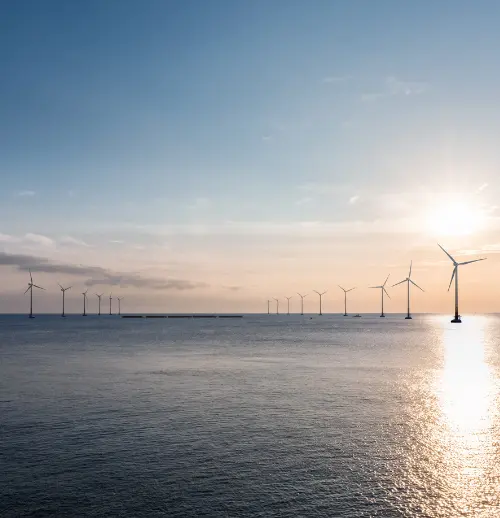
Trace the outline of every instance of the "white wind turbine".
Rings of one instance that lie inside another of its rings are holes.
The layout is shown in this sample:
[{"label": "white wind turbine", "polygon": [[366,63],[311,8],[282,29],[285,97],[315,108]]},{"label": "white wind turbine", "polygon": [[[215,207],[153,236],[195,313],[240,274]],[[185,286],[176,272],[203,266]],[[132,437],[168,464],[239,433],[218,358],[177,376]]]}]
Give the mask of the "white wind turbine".
[{"label": "white wind turbine", "polygon": [[347,293],[357,288],[352,288],[347,290],[342,287],[343,286],[338,285],[340,289],[342,289],[344,292],[344,316],[348,316],[347,313]]},{"label": "white wind turbine", "polygon": [[121,302],[123,299],[123,297],[117,297],[118,303],[118,314],[120,317],[121,313]]},{"label": "white wind turbine", "polygon": [[83,316],[87,316],[86,310],[86,306],[87,296],[88,288],[86,291],[82,292],[83,298]]},{"label": "white wind turbine", "polygon": [[297,293],[301,298],[301,315],[304,315],[304,298],[307,297],[308,294],[303,295],[297,292]]},{"label": "white wind turbine", "polygon": [[448,290],[448,292],[455,277],[455,313],[454,318],[450,321],[453,323],[461,323],[461,319],[458,310],[458,267],[468,264],[484,260],[487,258],[482,258],[464,262],[458,263],[438,242],[438,245],[443,251],[450,259],[453,263],[454,267]]},{"label": "white wind turbine", "polygon": [[104,295],[102,294],[96,294],[96,295],[98,298],[98,314],[100,317],[101,313],[101,297]]},{"label": "white wind turbine", "polygon": [[109,298],[109,315],[112,315],[112,293],[110,293]]},{"label": "white wind turbine", "polygon": [[397,283],[392,286],[393,287],[406,282],[407,284],[407,315],[404,319],[412,319],[410,312],[410,284],[412,284],[422,291],[424,292],[424,290],[419,286],[412,280],[411,281],[412,266],[412,262],[411,260],[410,266],[409,273],[407,278]]},{"label": "white wind turbine", "polygon": [[279,313],[279,300],[277,298],[273,298],[276,302],[276,315],[280,314]]},{"label": "white wind turbine", "polygon": [[64,317],[66,316],[65,313],[65,292],[73,287],[70,287],[72,286],[65,288],[60,284],[58,283],[59,286],[62,293],[62,315],[60,316]]},{"label": "white wind turbine", "polygon": [[26,291],[23,293],[26,294],[29,290],[30,292],[30,311],[29,318],[34,318],[33,313],[33,288],[37,288],[39,289],[46,290],[45,289],[41,287],[34,284],[30,268],[29,270],[30,278],[30,283],[28,283],[28,287]]},{"label": "white wind turbine", "polygon": [[321,317],[322,313],[322,296],[327,293],[327,290],[321,293],[315,290],[312,291],[315,291],[319,296],[319,314]]},{"label": "white wind turbine", "polygon": [[383,284],[384,285],[376,286],[372,286],[369,288],[374,288],[381,289],[381,313],[380,317],[385,317],[384,310],[384,292],[390,298],[389,294],[388,293],[385,288],[385,286],[390,275],[390,273]]},{"label": "white wind turbine", "polygon": [[285,297],[287,300],[287,314],[289,317],[290,313],[290,299],[293,297],[291,296],[289,297]]}]

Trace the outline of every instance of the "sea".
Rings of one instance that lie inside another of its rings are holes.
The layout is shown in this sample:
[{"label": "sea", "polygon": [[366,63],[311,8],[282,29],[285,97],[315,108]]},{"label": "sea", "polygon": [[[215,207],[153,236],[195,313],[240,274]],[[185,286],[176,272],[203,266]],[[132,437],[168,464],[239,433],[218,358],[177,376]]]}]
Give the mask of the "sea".
[{"label": "sea", "polygon": [[347,317],[336,315],[245,315],[240,319],[121,319],[116,316],[39,316],[31,321],[25,316],[0,316],[0,517],[13,517],[384,517],[500,517],[500,315],[464,315],[462,324],[451,324],[449,315],[415,315],[412,321],[402,315]]}]

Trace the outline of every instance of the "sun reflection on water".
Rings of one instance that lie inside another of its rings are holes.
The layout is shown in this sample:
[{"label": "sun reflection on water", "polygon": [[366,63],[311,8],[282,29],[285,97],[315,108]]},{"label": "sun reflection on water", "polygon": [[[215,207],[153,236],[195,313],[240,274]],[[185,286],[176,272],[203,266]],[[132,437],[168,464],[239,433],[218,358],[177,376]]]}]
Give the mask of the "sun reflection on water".
[{"label": "sun reflection on water", "polygon": [[448,490],[448,499],[459,514],[468,515],[481,509],[487,513],[483,516],[490,516],[486,509],[497,503],[497,496],[489,494],[496,457],[494,436],[495,402],[497,387],[495,373],[486,360],[485,339],[486,318],[476,317],[469,320],[460,327],[449,327],[444,330],[443,341],[444,365],[437,384],[437,393],[440,416],[438,428],[438,439],[443,456],[444,466],[441,475],[445,477]]}]

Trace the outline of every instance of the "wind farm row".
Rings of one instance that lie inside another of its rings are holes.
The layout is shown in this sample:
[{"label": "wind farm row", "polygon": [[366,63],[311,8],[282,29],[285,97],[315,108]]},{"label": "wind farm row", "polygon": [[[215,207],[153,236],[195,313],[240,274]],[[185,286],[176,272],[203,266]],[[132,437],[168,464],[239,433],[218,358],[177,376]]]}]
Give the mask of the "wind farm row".
[{"label": "wind farm row", "polygon": [[[30,307],[29,318],[34,318],[33,309],[33,292],[34,288],[46,291],[43,287],[34,284],[31,270],[29,270],[30,278],[30,282],[28,283],[28,287],[24,293],[26,295],[29,291],[30,295]],[[62,294],[62,311],[61,316],[66,318],[65,307],[65,296],[67,291],[73,288],[72,286],[64,287],[60,284],[58,285]],[[83,311],[82,316],[87,316],[88,298],[88,289],[81,293],[83,297]],[[94,295],[98,298],[98,311],[97,315],[101,316],[101,305],[103,293]],[[118,315],[121,315],[121,302],[124,297],[117,297],[118,305]],[[109,296],[109,315],[112,315],[112,302],[113,298],[111,293]]]},{"label": "wind farm row", "polygon": [[[437,244],[453,263],[453,270],[448,289],[449,292],[454,279],[455,281],[455,307],[454,316],[451,323],[461,323],[461,318],[458,306],[459,301],[458,290],[458,267],[487,259],[481,258],[463,262],[457,262],[442,246]],[[405,319],[412,319],[410,308],[410,289],[411,284],[423,292],[425,291],[411,279],[412,269],[412,262],[411,260],[408,276],[390,287],[394,287],[406,283],[407,285],[407,311]],[[381,289],[381,312],[380,317],[385,318],[384,307],[384,294],[391,298],[386,288],[390,273],[382,284],[375,286],[369,286],[370,289]],[[344,316],[348,317],[347,308],[347,294],[357,288],[346,289],[339,285],[338,286],[344,293]],[[279,314],[279,299],[274,297],[267,300],[267,314],[270,315],[271,311],[270,305],[273,300],[276,304],[276,314]],[[322,310],[322,299],[328,290],[321,292],[313,290],[319,297],[319,316],[323,315]],[[301,300],[301,309],[300,314],[304,316],[304,299],[308,294],[297,293]],[[287,300],[287,315],[290,315],[290,301],[294,296],[288,296],[284,298]],[[355,317],[359,317],[362,315],[356,314]]]},{"label": "wind farm row", "polygon": [[[461,266],[484,260],[486,258],[482,258],[461,262],[457,262],[442,246],[438,244],[441,249],[453,263],[453,269],[451,278],[448,289],[449,292],[454,279],[455,281],[455,312],[451,323],[461,323],[461,318],[459,312],[458,268]],[[412,262],[411,260],[408,276],[390,287],[394,287],[406,283],[407,287],[407,310],[405,319],[411,319],[410,304],[410,289],[412,285],[424,292],[424,290],[411,278],[412,272]],[[33,293],[35,289],[45,290],[45,288],[34,284],[31,270],[29,270],[30,278],[25,294],[30,293],[30,308],[29,317],[34,319],[33,310]],[[381,295],[381,312],[380,317],[385,317],[384,308],[384,295],[391,298],[386,288],[390,273],[386,278],[383,284],[374,286],[368,286],[372,289],[380,289]],[[65,318],[65,298],[66,292],[72,288],[72,286],[65,287],[58,283],[62,296],[62,311],[61,316]],[[347,294],[357,288],[354,287],[347,289],[339,285],[338,287],[344,292],[344,316],[348,316],[347,309]],[[88,289],[81,293],[83,300],[83,311],[82,316],[87,316],[88,295]],[[271,309],[270,305],[273,300],[276,304],[276,314],[279,314],[279,298],[267,299],[267,314],[271,315]],[[322,292],[313,290],[319,296],[319,316],[323,315],[322,307],[323,297],[327,292],[327,290]],[[301,309],[300,314],[304,316],[304,299],[309,295],[296,292],[301,301]],[[98,299],[98,310],[97,315],[101,315],[101,305],[103,294],[94,294]],[[290,302],[293,296],[286,296],[287,306],[287,315],[290,315]],[[118,304],[118,315],[121,315],[121,302],[124,297],[116,297]],[[111,292],[109,298],[109,315],[112,315],[112,305],[113,297]],[[362,315],[356,314],[357,318]]]}]

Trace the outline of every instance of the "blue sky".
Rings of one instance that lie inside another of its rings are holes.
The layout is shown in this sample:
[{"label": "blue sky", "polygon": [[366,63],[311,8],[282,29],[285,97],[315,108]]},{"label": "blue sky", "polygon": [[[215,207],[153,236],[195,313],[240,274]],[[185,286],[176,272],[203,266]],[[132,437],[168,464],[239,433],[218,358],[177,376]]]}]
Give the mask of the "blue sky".
[{"label": "blue sky", "polygon": [[[495,211],[500,162],[497,139],[500,129],[500,69],[496,66],[499,37],[500,4],[495,1],[291,1],[91,1],[81,3],[24,1],[4,3],[0,8],[0,59],[3,79],[0,83],[0,222],[0,250],[7,254],[23,254],[52,261],[99,266],[114,271],[193,281],[195,288],[156,295],[182,307],[205,310],[215,306],[258,310],[269,289],[279,294],[297,274],[304,285],[316,282],[315,275],[332,276],[326,264],[317,263],[310,274],[303,251],[310,250],[314,257],[335,252],[339,266],[349,265],[353,282],[371,245],[382,249],[415,223],[412,208],[432,210],[438,196],[476,197],[466,200],[467,209],[486,212],[489,224],[456,242],[448,235],[452,248],[481,251],[494,245]],[[431,231],[419,229],[403,239],[405,249],[396,262],[374,255],[373,275],[384,277],[385,271],[420,253],[423,261],[441,260]],[[12,278],[12,294],[23,274],[15,263],[0,268],[0,274]],[[136,287],[134,303],[141,307],[148,293]],[[54,274],[42,271],[44,283],[54,283]],[[372,231],[377,223],[388,231]],[[74,282],[88,282],[82,274]]]}]

